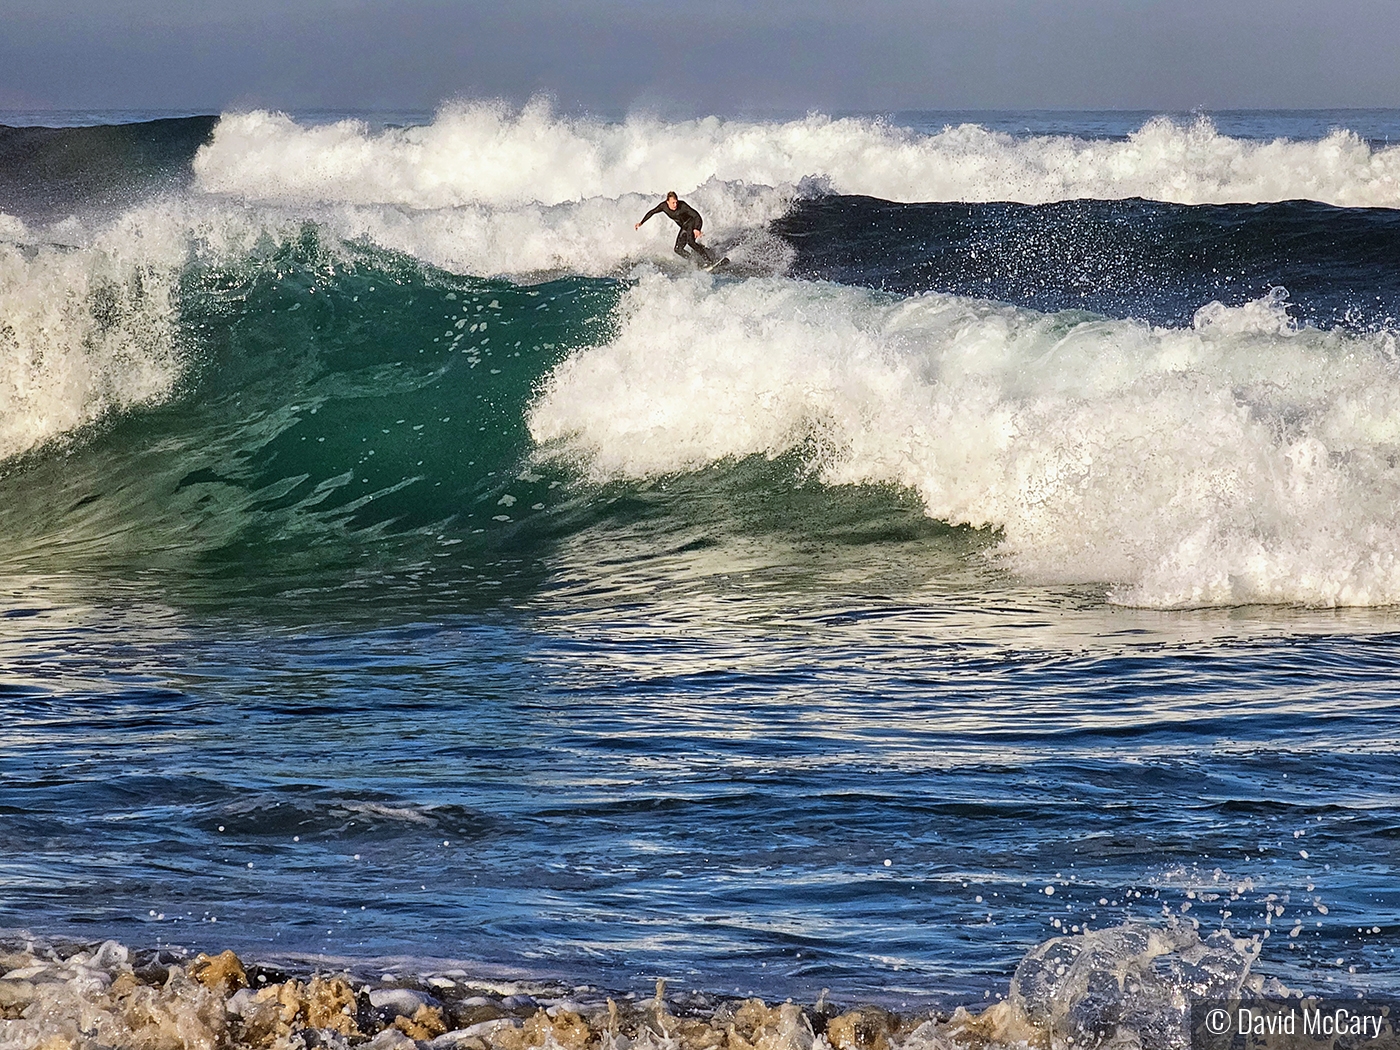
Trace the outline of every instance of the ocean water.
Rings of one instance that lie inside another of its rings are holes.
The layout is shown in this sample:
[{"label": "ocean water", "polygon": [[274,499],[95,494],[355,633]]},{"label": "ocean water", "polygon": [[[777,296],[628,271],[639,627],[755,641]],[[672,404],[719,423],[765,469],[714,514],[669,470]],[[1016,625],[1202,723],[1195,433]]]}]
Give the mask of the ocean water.
[{"label": "ocean water", "polygon": [[[998,1001],[1021,961],[1128,929],[1232,935],[1250,972],[1304,992],[1400,996],[1400,347],[1400,112],[1161,114],[1032,113],[609,120],[458,102],[424,115],[0,115],[0,307],[0,933],[7,942],[103,942],[425,972],[447,960],[471,973],[623,992],[671,988],[928,1010]],[[709,275],[672,256],[670,224],[631,225],[671,187],[699,208],[730,269]]]}]

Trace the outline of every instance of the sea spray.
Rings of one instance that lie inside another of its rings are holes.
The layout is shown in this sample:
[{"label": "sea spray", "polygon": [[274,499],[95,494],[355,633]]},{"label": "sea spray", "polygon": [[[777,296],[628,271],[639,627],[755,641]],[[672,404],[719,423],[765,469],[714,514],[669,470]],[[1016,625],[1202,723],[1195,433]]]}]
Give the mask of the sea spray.
[{"label": "sea spray", "polygon": [[1260,952],[1259,941],[1233,937],[1224,929],[1202,936],[1190,923],[1170,922],[1160,925],[1132,923],[1050,940],[1029,951],[1016,968],[1008,999],[1013,1017],[1022,1025],[1029,1041],[1045,1037],[1053,1048],[1129,1044],[1149,1050],[1188,1050],[1192,1043],[1189,1028],[1191,1005],[1202,1000],[1230,1001],[1265,987],[1257,975],[1249,987],[1250,971]]},{"label": "sea spray", "polygon": [[[175,288],[179,265],[170,258],[170,246],[133,234],[130,223],[120,223],[70,245],[37,238],[14,218],[0,217],[0,299],[0,461],[90,425],[112,412],[153,404],[169,394],[182,373],[182,360],[175,339]],[[82,234],[75,226],[67,228],[67,235]]]}]

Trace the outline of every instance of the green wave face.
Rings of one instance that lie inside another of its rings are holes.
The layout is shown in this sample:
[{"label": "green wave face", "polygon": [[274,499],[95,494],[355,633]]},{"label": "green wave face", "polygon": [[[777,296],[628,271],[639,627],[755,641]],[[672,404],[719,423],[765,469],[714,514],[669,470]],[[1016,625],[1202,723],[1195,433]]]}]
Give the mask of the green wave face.
[{"label": "green wave face", "polygon": [[374,249],[323,250],[314,227],[292,243],[270,244],[229,266],[190,265],[178,286],[178,342],[188,366],[180,389],[160,407],[130,411],[58,449],[49,445],[13,464],[0,483],[0,532],[11,553],[11,565],[41,572],[78,568],[123,573],[160,570],[188,580],[221,579],[224,586],[285,591],[298,585],[325,586],[331,570],[341,582],[388,573],[427,572],[443,561],[456,568],[518,557],[536,542],[541,512],[557,502],[562,476],[529,470],[524,411],[537,379],[570,350],[602,337],[619,294],[616,282],[575,278],[530,287],[431,271],[410,260]]}]

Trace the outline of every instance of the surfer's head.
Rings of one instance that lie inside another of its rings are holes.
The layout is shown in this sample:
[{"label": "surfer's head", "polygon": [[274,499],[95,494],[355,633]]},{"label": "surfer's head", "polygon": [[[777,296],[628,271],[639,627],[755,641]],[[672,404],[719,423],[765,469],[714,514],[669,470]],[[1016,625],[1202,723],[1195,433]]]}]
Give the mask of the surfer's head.
[{"label": "surfer's head", "polygon": [[669,208],[673,210],[678,206],[678,194],[673,190],[666,193],[666,203]]}]

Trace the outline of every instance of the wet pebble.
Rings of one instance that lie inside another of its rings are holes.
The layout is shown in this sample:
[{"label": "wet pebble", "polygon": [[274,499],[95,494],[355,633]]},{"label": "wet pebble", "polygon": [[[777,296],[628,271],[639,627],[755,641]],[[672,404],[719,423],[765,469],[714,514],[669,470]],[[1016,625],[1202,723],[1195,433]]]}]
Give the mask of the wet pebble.
[{"label": "wet pebble", "polygon": [[369,994],[369,1000],[374,1009],[391,1022],[396,1016],[413,1017],[422,1006],[435,1007],[440,1005],[439,1000],[421,991],[403,988],[382,988],[373,990]]}]

